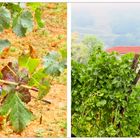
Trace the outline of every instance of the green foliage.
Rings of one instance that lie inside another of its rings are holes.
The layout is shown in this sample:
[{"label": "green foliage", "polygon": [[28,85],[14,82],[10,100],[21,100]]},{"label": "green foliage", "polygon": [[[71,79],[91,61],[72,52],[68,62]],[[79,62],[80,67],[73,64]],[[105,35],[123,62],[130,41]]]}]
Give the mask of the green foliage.
[{"label": "green foliage", "polygon": [[3,106],[1,107],[0,112],[1,115],[9,115],[9,119],[11,122],[13,126],[15,131],[17,132],[21,132],[26,126],[33,118],[32,113],[28,111],[28,110],[25,106],[24,104],[19,97],[18,92],[14,93],[13,91],[12,93],[10,93],[6,99],[6,100]]},{"label": "green foliage", "polygon": [[34,16],[37,23],[39,28],[45,27],[44,26],[44,22],[41,17],[42,13],[41,10],[41,6],[44,4],[38,3],[0,3],[0,32],[3,32],[5,28],[6,29],[12,27],[13,32],[18,36],[22,37],[26,35],[28,33],[32,31],[34,26],[34,20],[33,18]]},{"label": "green foliage", "polygon": [[45,79],[47,75],[45,74],[44,69],[39,69],[39,70],[33,73],[31,79],[29,80],[29,84],[30,86],[34,86],[38,88],[39,92],[38,90],[39,93],[38,94],[38,99],[41,99],[49,92],[50,88],[50,82],[49,81]]},{"label": "green foliage", "polygon": [[23,11],[21,14],[16,16],[13,20],[13,26],[12,24],[13,30],[16,34],[17,35],[21,37],[26,35],[27,32],[31,32],[33,29],[33,20],[32,13],[29,11]]},{"label": "green foliage", "polygon": [[2,69],[1,72],[1,79],[5,81],[14,82],[14,84],[12,83],[11,82],[8,86],[7,84],[2,86],[2,96],[7,99],[5,99],[1,108],[0,109],[0,114],[3,115],[9,115],[9,119],[13,126],[16,132],[20,132],[25,128],[27,123],[31,120],[31,113],[25,107],[23,102],[27,103],[31,101],[31,97],[30,90],[34,90],[38,92],[38,99],[40,100],[49,92],[50,88],[50,82],[47,78],[48,75],[45,74],[44,68],[37,68],[40,64],[40,60],[31,58],[30,56],[25,55],[21,55],[18,60],[18,62],[14,61],[15,62],[9,62],[6,67],[5,65]]},{"label": "green foliage", "polygon": [[102,46],[96,46],[92,52],[87,63],[83,64],[76,62],[72,61],[72,133],[78,137],[135,137],[140,135],[140,103],[139,98],[140,86],[132,84],[136,76],[136,72],[132,69],[131,70],[132,63],[134,56],[133,54],[128,54],[121,56],[114,52],[112,53],[108,53],[102,50]]},{"label": "green foliage", "polygon": [[4,40],[0,40],[0,52],[2,52],[4,48],[8,47],[8,45],[9,47],[11,43],[6,39]]},{"label": "green foliage", "polygon": [[35,2],[37,3],[27,3],[27,6],[31,8],[31,10],[35,13],[35,17],[34,15],[36,21],[39,28],[43,28],[45,24],[45,23],[41,17],[42,15],[42,8],[44,4],[39,2]]},{"label": "green foliage", "polygon": [[46,80],[47,76],[44,71],[44,69],[37,69],[38,65],[39,67],[40,61],[39,59],[35,59],[30,57],[26,55],[21,55],[18,60],[18,63],[21,68],[25,68],[29,71],[30,75],[30,78],[28,84],[31,86],[33,86],[37,88],[38,90],[38,99],[41,99],[49,92],[50,88],[50,84],[48,80],[47,79]]},{"label": "green foliage", "polygon": [[39,2],[33,2],[35,3],[31,2],[29,2],[28,1],[27,6],[31,8],[32,11],[37,11],[35,10],[43,6],[43,3]]},{"label": "green foliage", "polygon": [[64,68],[66,68],[66,60],[67,59],[63,58],[63,54],[62,57],[58,52],[52,51],[53,52],[49,52],[48,54],[44,59],[45,70],[46,74],[48,74],[54,76],[58,76],[62,73],[60,72],[63,72]]},{"label": "green foliage", "polygon": [[35,16],[37,23],[40,28],[43,28],[45,24],[46,23],[42,20],[41,15],[42,15],[40,7],[39,9],[38,7],[35,11]]},{"label": "green foliage", "polygon": [[[6,6],[6,9],[10,12],[11,16],[11,20],[12,19],[23,10],[22,9],[21,3],[1,3],[5,8]],[[23,3],[22,2],[22,4],[23,4]]]},{"label": "green foliage", "polygon": [[4,29],[8,29],[10,26],[11,15],[9,10],[7,9],[5,8],[7,7],[1,6],[0,9],[0,31],[1,33]]},{"label": "green foliage", "polygon": [[[51,73],[46,74],[46,69],[49,67],[40,68],[40,61],[39,59],[31,58],[31,57],[27,55],[20,55],[18,61],[10,62],[5,66],[2,69],[0,73],[1,80],[8,82],[10,84],[2,85],[1,89],[2,95],[5,98],[3,103],[0,109],[0,115],[9,116],[9,120],[11,123],[13,127],[16,132],[21,132],[26,126],[32,118],[32,113],[28,111],[29,110],[25,107],[24,103],[27,103],[31,101],[31,97],[30,90],[33,90],[38,92],[38,99],[40,100],[49,92],[50,88],[51,80],[47,77],[54,75],[52,76],[56,76],[56,72],[57,70],[54,70],[56,67],[50,65],[57,63],[61,64],[63,59],[62,59],[60,54],[55,52],[51,52],[48,57],[48,61],[46,61],[50,64],[47,66],[51,67]],[[60,65],[58,69],[61,74],[60,70],[62,69]]]}]

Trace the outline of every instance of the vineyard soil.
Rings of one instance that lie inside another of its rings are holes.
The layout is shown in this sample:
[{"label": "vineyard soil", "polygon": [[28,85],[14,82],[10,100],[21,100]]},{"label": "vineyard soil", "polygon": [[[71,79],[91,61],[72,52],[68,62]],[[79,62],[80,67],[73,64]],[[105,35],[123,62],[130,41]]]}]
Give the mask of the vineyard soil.
[{"label": "vineyard soil", "polygon": [[[33,57],[42,60],[47,53],[54,51],[66,50],[66,34],[67,26],[66,28],[67,23],[66,18],[67,20],[66,4],[62,3],[46,3],[43,7],[42,17],[45,23],[45,27],[40,29],[39,30],[36,26],[32,32],[28,33],[26,37],[19,37],[14,34],[11,29],[6,29],[0,36],[1,39],[8,39],[11,43],[10,48],[4,50],[0,58],[0,68],[10,60],[15,60],[22,54],[29,54],[31,45],[34,50],[32,52]],[[66,119],[67,106],[66,101],[67,101],[66,96],[66,71],[59,76],[53,79],[51,87],[49,92],[43,99],[47,100],[51,102],[51,104],[45,103],[34,98],[26,105],[28,109],[32,112],[34,116],[34,120],[30,122],[28,126],[19,134],[14,132],[10,124],[3,127],[0,131],[0,137],[66,137],[66,126],[67,128]],[[37,97],[37,92],[30,92],[33,96]],[[41,64],[39,67],[42,68]]]}]

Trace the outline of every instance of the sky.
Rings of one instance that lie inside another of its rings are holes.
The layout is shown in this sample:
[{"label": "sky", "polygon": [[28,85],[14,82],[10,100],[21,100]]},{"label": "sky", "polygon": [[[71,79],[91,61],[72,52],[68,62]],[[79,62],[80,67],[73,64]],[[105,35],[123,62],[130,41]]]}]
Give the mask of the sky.
[{"label": "sky", "polygon": [[90,34],[95,35],[104,42],[106,47],[123,46],[140,46],[140,3],[72,3],[72,18],[71,16],[72,22],[72,32],[76,32],[79,33],[80,37],[82,37],[87,34]]}]

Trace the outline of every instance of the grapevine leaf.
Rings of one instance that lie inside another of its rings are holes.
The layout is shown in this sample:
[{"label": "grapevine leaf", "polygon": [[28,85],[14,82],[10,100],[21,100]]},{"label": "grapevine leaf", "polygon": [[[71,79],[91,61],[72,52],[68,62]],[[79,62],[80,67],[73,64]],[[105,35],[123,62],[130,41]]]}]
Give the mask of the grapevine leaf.
[{"label": "grapevine leaf", "polygon": [[23,11],[21,14],[16,16],[13,21],[13,30],[17,35],[23,37],[21,36],[25,36],[27,32],[31,32],[33,29],[33,18],[31,12],[27,11]]},{"label": "grapevine leaf", "polygon": [[3,27],[4,26],[0,25],[0,32],[3,32]]},{"label": "grapevine leaf", "polygon": [[31,7],[31,8],[34,12],[35,10],[43,5],[44,4],[40,2],[32,3],[28,2],[30,3],[27,3],[27,6]]},{"label": "grapevine leaf", "polygon": [[44,60],[45,70],[46,73],[53,76],[59,76],[62,71],[64,70],[65,66],[63,64],[63,60],[62,62],[60,54],[54,51],[51,52],[46,56]]},{"label": "grapevine leaf", "polygon": [[41,16],[42,12],[41,14],[41,9],[39,8],[38,7],[35,11],[35,18],[39,27],[42,28],[44,27],[45,23],[42,19]]},{"label": "grapevine leaf", "polygon": [[32,86],[38,86],[38,85],[42,80],[42,79],[46,77],[46,74],[45,74],[43,69],[41,69],[33,73],[31,78],[29,82],[29,85]]},{"label": "grapevine leaf", "polygon": [[39,88],[38,98],[41,99],[46,96],[50,89],[50,83],[48,81],[44,81],[38,88]]},{"label": "grapevine leaf", "polygon": [[16,16],[13,20],[13,26],[12,24],[13,28],[13,32],[17,34],[16,35],[20,36],[21,37],[26,35],[27,29],[25,28],[21,25],[20,16]]},{"label": "grapevine leaf", "polygon": [[139,126],[140,118],[139,114],[140,108],[139,96],[140,90],[137,86],[132,83],[136,78],[139,72],[134,71],[131,67],[135,59],[134,55],[131,54],[119,55],[116,53],[109,53],[103,50],[101,45],[97,46],[94,46],[94,50],[92,51],[88,61],[81,63],[81,61],[78,62],[73,60],[72,63],[72,127],[72,132],[75,136],[82,137],[135,137],[139,136],[140,132]]},{"label": "grapevine leaf", "polygon": [[106,104],[106,100],[102,100],[98,102],[97,103],[96,105],[99,106],[97,107],[104,106]]},{"label": "grapevine leaf", "polygon": [[51,75],[54,76],[52,75],[59,76],[60,74],[60,69],[59,71],[60,67],[58,62],[52,61],[52,63],[45,69],[46,73]]},{"label": "grapevine leaf", "polygon": [[6,3],[6,8],[11,12],[11,16],[12,18],[17,14],[21,12],[22,8],[20,7],[20,3],[8,3],[7,5]]},{"label": "grapevine leaf", "polygon": [[17,132],[21,132],[32,119],[33,117],[32,113],[28,111],[24,104],[18,96],[18,95],[17,91],[16,93],[13,93],[9,94],[0,110],[0,114],[3,115],[8,115],[9,113],[9,119],[12,124],[12,127],[13,125],[15,131]]},{"label": "grapevine leaf", "polygon": [[6,66],[2,68],[1,72],[3,76],[4,81],[5,80],[12,81],[14,82],[18,80],[15,74],[15,70],[12,64],[12,62],[9,62]]},{"label": "grapevine leaf", "polygon": [[24,11],[21,16],[21,23],[24,28],[27,28],[27,31],[31,32],[33,28],[33,20],[32,13],[28,11]]},{"label": "grapevine leaf", "polygon": [[27,103],[31,101],[31,95],[28,89],[24,88],[21,88],[18,90],[19,94],[18,94],[21,100],[25,103]]},{"label": "grapevine leaf", "polygon": [[[27,84],[29,79],[28,75],[27,71],[28,72],[27,70],[23,68],[24,69],[19,70],[18,67],[18,65],[16,64],[12,64],[14,63],[10,62],[4,67],[3,67],[1,71],[3,80],[5,80],[15,82],[22,84],[26,84],[25,85]],[[21,88],[19,88],[16,90],[22,94],[19,95],[21,95],[20,97],[23,102],[27,103],[31,101],[31,96],[29,90],[25,88],[19,87]],[[9,92],[12,90],[14,90],[16,86],[14,85],[5,85],[7,84],[3,85],[3,90],[8,93]]]},{"label": "grapevine leaf", "polygon": [[43,69],[38,70],[37,72],[33,73],[31,78],[29,82],[30,87],[31,86],[34,86],[38,88],[39,89],[38,98],[41,99],[49,92],[50,87],[50,83],[46,80],[44,79],[46,76],[46,74],[45,74]]},{"label": "grapevine leaf", "polygon": [[8,29],[10,26],[11,15],[9,10],[7,9],[5,9],[7,8],[3,6],[1,7],[0,8],[0,32],[4,31],[2,30],[4,29]]},{"label": "grapevine leaf", "polygon": [[67,59],[67,52],[66,48],[61,48],[60,51],[61,55],[63,59]]},{"label": "grapevine leaf", "polygon": [[11,45],[11,44],[7,39],[5,40],[0,40],[0,52],[2,52],[4,48],[5,48]]},{"label": "grapevine leaf", "polygon": [[57,60],[60,58],[60,54],[59,53],[55,51],[52,51],[48,53],[47,57],[52,59]]},{"label": "grapevine leaf", "polygon": [[40,61],[39,59],[35,59],[30,57],[27,55],[21,55],[18,60],[18,61],[19,66],[26,68],[27,68],[30,73],[33,73],[37,67],[39,65]]}]

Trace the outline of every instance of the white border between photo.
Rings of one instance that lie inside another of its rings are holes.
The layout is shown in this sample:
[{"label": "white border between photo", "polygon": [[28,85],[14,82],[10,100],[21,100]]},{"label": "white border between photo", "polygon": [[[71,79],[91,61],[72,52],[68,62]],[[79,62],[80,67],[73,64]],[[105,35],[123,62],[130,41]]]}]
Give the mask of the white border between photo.
[{"label": "white border between photo", "polygon": [[68,3],[67,6],[67,137],[69,137],[70,139],[71,135],[71,3]]}]

